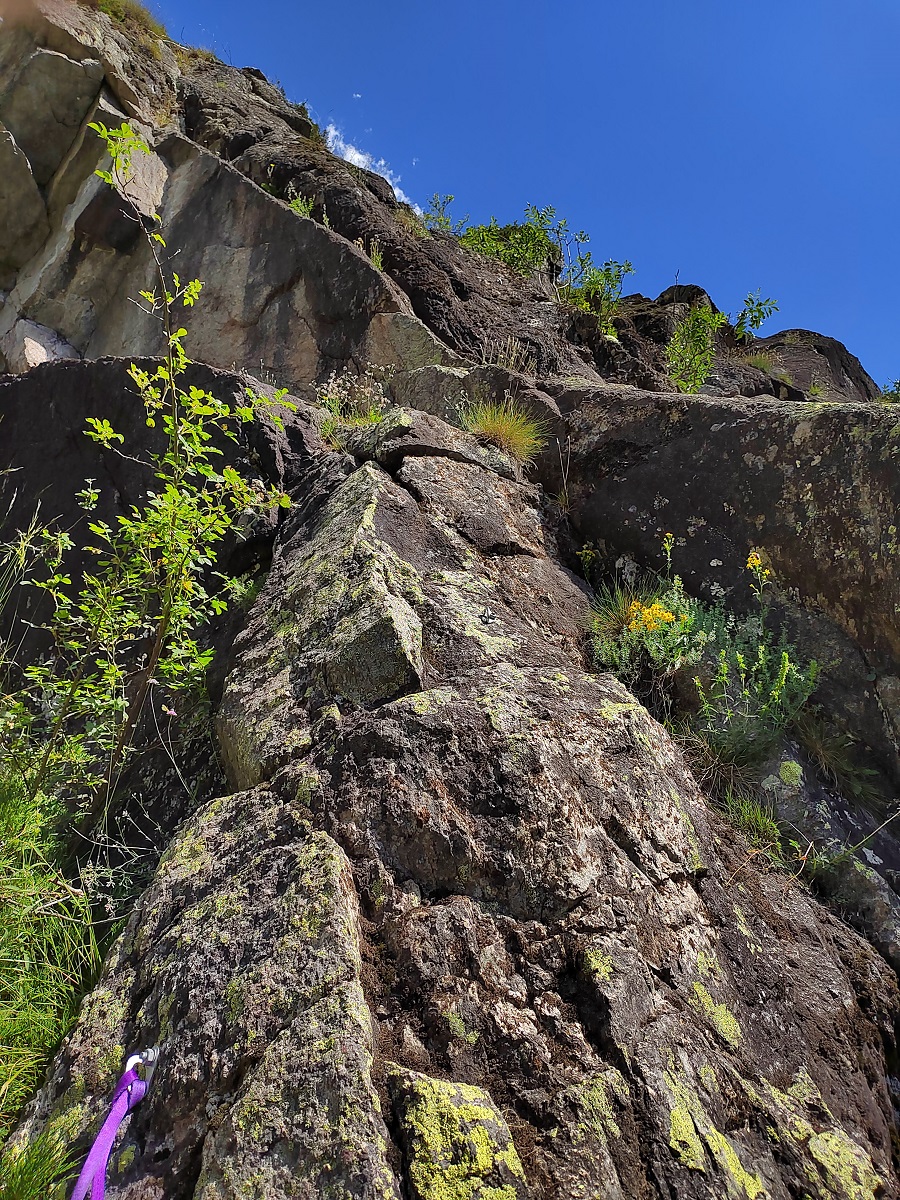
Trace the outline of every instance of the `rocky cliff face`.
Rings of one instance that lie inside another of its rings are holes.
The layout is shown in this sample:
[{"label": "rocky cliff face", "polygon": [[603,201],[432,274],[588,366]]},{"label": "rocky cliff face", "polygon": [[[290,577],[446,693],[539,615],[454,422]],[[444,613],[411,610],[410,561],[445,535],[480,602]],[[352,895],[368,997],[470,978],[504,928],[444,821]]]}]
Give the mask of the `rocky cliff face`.
[{"label": "rocky cliff face", "polygon": [[[612,340],[555,304],[545,280],[528,283],[441,233],[425,237],[383,180],[330,156],[307,118],[254,70],[239,71],[61,0],[8,7],[0,31],[0,325],[3,467],[25,467],[12,519],[40,497],[60,511],[85,476],[109,480],[124,507],[148,484],[78,436],[88,412],[125,426],[130,406],[127,363],[159,352],[157,327],[128,300],[151,282],[152,260],[114,194],[92,175],[104,152],[86,122],[133,120],[154,148],[129,187],[142,212],[159,211],[169,241],[206,285],[190,327],[191,356],[216,394],[239,394],[253,374],[289,387],[297,406],[281,430],[265,424],[234,452],[291,496],[291,509],[232,552],[271,565],[251,606],[219,639],[211,687],[222,776],[207,761],[205,802],[173,806],[164,776],[147,778],[162,855],[12,1143],[52,1128],[79,1149],[96,1133],[124,1051],[160,1041],[164,1054],[152,1088],[116,1147],[109,1194],[124,1200],[318,1197],[423,1200],[663,1200],[863,1200],[900,1196],[895,1156],[899,938],[894,839],[882,831],[874,864],[852,863],[831,886],[844,921],[783,872],[769,868],[705,801],[670,736],[617,680],[591,670],[585,648],[590,598],[573,551],[589,540],[603,559],[654,563],[662,530],[677,530],[690,587],[746,608],[750,598],[732,565],[763,543],[779,576],[778,610],[796,641],[825,661],[824,700],[888,783],[898,778],[897,422],[856,360],[834,341],[800,331],[765,340],[771,372],[721,354],[704,393],[686,398],[668,390],[662,348],[687,295],[627,299]],[[530,475],[453,424],[463,399],[510,390],[551,425],[554,441]],[[322,439],[316,388],[335,368],[392,367],[389,411],[336,448]],[[804,834],[861,840],[882,817],[818,785],[808,762],[803,788],[779,798]],[[496,364],[497,339],[516,337],[535,363],[528,377]],[[383,271],[361,250],[375,237],[383,247]],[[284,203],[298,195],[312,202],[308,219]]]}]

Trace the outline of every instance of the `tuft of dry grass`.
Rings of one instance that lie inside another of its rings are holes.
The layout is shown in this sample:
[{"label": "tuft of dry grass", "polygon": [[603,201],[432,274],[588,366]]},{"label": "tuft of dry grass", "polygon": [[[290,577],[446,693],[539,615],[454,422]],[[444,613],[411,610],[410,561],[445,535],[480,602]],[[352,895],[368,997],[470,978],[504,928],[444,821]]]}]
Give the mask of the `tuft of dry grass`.
[{"label": "tuft of dry grass", "polygon": [[547,430],[545,422],[530,414],[507,392],[502,400],[474,401],[464,406],[460,413],[461,426],[483,441],[496,447],[520,463],[527,464],[543,449],[547,441]]},{"label": "tuft of dry grass", "polygon": [[166,28],[137,0],[78,0],[84,6],[104,13],[113,20],[135,31],[158,38],[166,36]]},{"label": "tuft of dry grass", "polygon": [[830,728],[824,716],[817,710],[802,709],[794,719],[793,730],[801,744],[826,781],[844,795],[850,795],[860,802],[872,803],[881,798],[879,789],[872,783],[878,772],[858,764],[855,752],[855,740],[848,735],[836,732]]},{"label": "tuft of dry grass", "polygon": [[774,360],[770,355],[762,352],[745,354],[740,356],[742,362],[749,366],[753,367],[770,375],[774,369]]},{"label": "tuft of dry grass", "polygon": [[537,373],[537,364],[534,356],[525,344],[511,335],[504,340],[492,341],[482,348],[481,361],[484,366],[496,366],[514,373],[534,377]]}]

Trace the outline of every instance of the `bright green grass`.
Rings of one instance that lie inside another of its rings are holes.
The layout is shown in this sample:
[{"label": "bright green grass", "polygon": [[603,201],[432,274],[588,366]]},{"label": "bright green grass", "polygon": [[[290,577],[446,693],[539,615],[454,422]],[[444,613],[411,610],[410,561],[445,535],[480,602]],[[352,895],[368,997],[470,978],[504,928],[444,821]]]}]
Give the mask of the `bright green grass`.
[{"label": "bright green grass", "polygon": [[83,894],[69,884],[55,865],[58,843],[54,828],[57,815],[51,802],[41,794],[32,800],[17,779],[0,776],[0,1146],[9,1134],[22,1107],[38,1086],[47,1060],[72,1022],[80,994],[100,964],[89,904]]}]

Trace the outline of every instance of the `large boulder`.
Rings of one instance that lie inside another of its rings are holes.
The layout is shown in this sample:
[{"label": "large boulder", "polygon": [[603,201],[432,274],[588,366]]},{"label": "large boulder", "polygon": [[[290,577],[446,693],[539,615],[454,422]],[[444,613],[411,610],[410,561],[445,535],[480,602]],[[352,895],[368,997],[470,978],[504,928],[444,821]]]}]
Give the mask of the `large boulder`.
[{"label": "large boulder", "polygon": [[[758,857],[706,807],[671,738],[617,681],[586,670],[581,649],[589,597],[559,561],[552,512],[535,485],[436,418],[397,410],[345,439],[352,454],[323,445],[304,407],[274,449],[294,505],[275,539],[272,569],[228,658],[218,727],[234,791],[196,809],[172,840],[13,1141],[13,1149],[48,1128],[83,1149],[97,1130],[124,1054],[160,1042],[164,1054],[152,1089],[116,1149],[108,1194],[121,1198],[354,1197],[648,1197],[867,1200],[896,1193],[887,1077],[899,1004],[894,976],[877,954],[786,874],[760,869]],[[52,364],[6,385],[7,396],[37,379],[112,370],[111,364]]]},{"label": "large boulder", "polygon": [[[568,488],[572,501],[570,519],[581,540],[595,542],[611,567],[623,554],[646,566],[662,567],[662,536],[670,530],[677,539],[673,562],[691,591],[745,612],[753,605],[750,574],[744,569],[750,549],[761,549],[772,571],[776,616],[784,620],[805,657],[818,659],[823,668],[820,697],[852,733],[871,748],[886,771],[900,771],[900,637],[897,624],[898,591],[896,514],[900,500],[896,417],[890,407],[855,403],[793,403],[762,397],[752,399],[653,394],[607,385],[577,390],[549,387],[566,419]],[[543,477],[552,491],[561,487],[560,463],[548,454]]]}]

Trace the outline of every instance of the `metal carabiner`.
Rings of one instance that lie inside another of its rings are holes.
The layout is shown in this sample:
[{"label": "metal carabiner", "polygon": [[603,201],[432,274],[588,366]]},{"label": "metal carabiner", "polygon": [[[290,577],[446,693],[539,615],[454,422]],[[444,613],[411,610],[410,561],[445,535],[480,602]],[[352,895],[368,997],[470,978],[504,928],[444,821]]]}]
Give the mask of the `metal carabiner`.
[{"label": "metal carabiner", "polygon": [[144,1070],[144,1080],[149,1090],[160,1056],[160,1046],[154,1046],[137,1054],[130,1056],[126,1063],[126,1072],[141,1065]]}]

